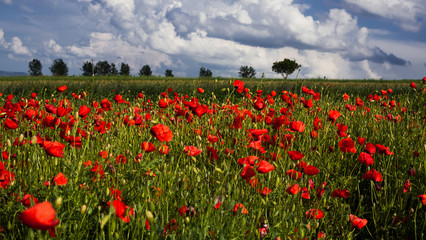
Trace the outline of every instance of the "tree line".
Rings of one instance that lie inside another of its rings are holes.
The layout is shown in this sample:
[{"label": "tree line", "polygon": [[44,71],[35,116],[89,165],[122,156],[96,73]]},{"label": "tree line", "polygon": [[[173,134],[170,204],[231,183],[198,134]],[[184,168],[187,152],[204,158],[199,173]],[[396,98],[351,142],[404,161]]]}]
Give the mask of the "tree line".
[{"label": "tree line", "polygon": [[[120,65],[120,71],[115,64],[104,60],[105,61],[99,61],[95,64],[91,61],[85,61],[80,69],[83,76],[106,75],[115,75],[130,76],[130,66],[126,63],[122,62]],[[295,61],[286,58],[282,61],[275,61],[272,66],[272,71],[282,75],[285,79],[297,69],[298,69],[302,66]],[[53,76],[68,76],[68,65],[60,58],[54,60],[52,64],[49,68]],[[34,59],[29,62],[29,74],[32,76],[41,76],[43,67],[39,59]],[[241,66],[238,73],[241,78],[255,78],[256,72],[252,66]],[[211,78],[213,74],[211,70],[207,68],[201,67],[199,73],[199,78]],[[152,71],[149,65],[144,65],[139,71],[139,76],[152,76]],[[167,77],[172,77],[174,76],[171,69],[166,69],[164,75]]]}]

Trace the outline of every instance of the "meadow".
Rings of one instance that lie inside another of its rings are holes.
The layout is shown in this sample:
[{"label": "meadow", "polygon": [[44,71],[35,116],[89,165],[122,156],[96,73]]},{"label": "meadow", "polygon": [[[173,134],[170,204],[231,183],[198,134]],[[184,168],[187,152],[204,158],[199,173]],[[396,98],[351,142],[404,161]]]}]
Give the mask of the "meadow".
[{"label": "meadow", "polygon": [[269,79],[214,79],[143,77],[44,77],[0,77],[0,239],[306,239],[424,239],[426,234],[426,80],[390,81],[305,79],[293,80]]}]

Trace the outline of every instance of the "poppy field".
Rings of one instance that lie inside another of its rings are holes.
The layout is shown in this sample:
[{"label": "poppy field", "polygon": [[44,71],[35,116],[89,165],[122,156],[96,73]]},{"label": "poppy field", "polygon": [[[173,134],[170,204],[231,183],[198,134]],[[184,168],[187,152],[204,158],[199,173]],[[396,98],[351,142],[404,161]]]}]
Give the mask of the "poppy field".
[{"label": "poppy field", "polygon": [[294,239],[425,239],[426,233],[426,78],[388,88],[378,83],[358,92],[342,84],[339,88],[326,81],[316,84],[301,82],[289,87],[279,82],[269,85],[249,84],[244,80],[215,81],[180,85],[170,80],[158,85],[162,91],[153,93],[150,88],[109,89],[103,92],[93,85],[90,91],[65,84],[37,84],[43,87],[34,89],[24,84],[0,89],[0,239]]}]

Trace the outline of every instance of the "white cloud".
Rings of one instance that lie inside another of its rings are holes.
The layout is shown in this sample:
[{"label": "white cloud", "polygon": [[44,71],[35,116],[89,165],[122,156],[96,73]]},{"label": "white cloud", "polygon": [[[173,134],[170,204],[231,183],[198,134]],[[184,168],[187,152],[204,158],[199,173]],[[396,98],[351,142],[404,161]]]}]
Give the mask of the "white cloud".
[{"label": "white cloud", "polygon": [[53,51],[55,53],[61,53],[62,51],[62,47],[58,44],[52,39],[51,39],[47,42],[43,42],[43,44],[49,51]]},{"label": "white cloud", "polygon": [[2,0],[2,3],[9,5],[12,5],[12,0]]},{"label": "white cloud", "polygon": [[374,14],[383,18],[395,21],[398,24],[404,29],[408,31],[418,32],[421,29],[422,21],[421,19],[425,20],[424,15],[426,8],[424,0],[373,0],[375,1],[367,0],[345,0],[345,1],[358,7],[367,12]]},{"label": "white cloud", "polygon": [[12,51],[13,54],[23,55],[27,55],[30,56],[31,54],[30,50],[27,47],[23,46],[21,39],[18,37],[13,37],[11,41],[12,42],[7,42],[4,37],[4,33],[3,29],[0,28],[0,44],[3,48],[7,50]]}]

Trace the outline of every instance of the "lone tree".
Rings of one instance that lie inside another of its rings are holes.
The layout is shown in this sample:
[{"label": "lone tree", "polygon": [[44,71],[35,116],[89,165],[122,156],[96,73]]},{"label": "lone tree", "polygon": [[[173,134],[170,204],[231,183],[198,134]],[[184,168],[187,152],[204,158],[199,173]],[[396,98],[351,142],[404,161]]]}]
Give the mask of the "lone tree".
[{"label": "lone tree", "polygon": [[149,65],[145,65],[140,69],[139,74],[141,76],[151,76],[152,74],[152,73],[151,69]]},{"label": "lone tree", "polygon": [[204,77],[208,78],[212,77],[212,73],[210,69],[207,69],[203,67],[200,68],[199,77]]},{"label": "lone tree", "polygon": [[278,61],[273,63],[272,70],[278,74],[280,74],[285,78],[283,79],[287,79],[288,75],[292,74],[295,70],[300,68],[301,66],[295,60],[291,60],[286,58],[282,61]]},{"label": "lone tree", "polygon": [[83,77],[84,76],[92,76],[93,67],[94,67],[92,63],[93,62],[87,61],[83,64],[83,65],[81,69]]},{"label": "lone tree", "polygon": [[111,65],[107,62],[109,61],[98,61],[95,66],[95,67],[94,71],[96,75],[107,75],[111,74]]},{"label": "lone tree", "polygon": [[172,75],[172,71],[173,70],[167,69],[165,71],[165,76],[168,77],[174,77],[173,73]]},{"label": "lone tree", "polygon": [[110,66],[110,71],[109,75],[118,75],[119,73],[114,63],[111,63]]},{"label": "lone tree", "polygon": [[29,74],[32,76],[41,76],[42,74],[42,66],[41,62],[37,59],[33,59],[33,60],[29,62]]},{"label": "lone tree", "polygon": [[51,66],[49,68],[50,72],[51,70],[52,75],[57,76],[67,76],[68,74],[68,68],[67,66],[62,59],[55,59]]},{"label": "lone tree", "polygon": [[127,63],[123,63],[122,61],[120,68],[120,70],[119,74],[123,76],[129,76],[130,74],[130,68],[128,64]]},{"label": "lone tree", "polygon": [[256,74],[256,72],[254,68],[250,66],[242,66],[240,67],[239,76],[242,78],[254,78]]}]

